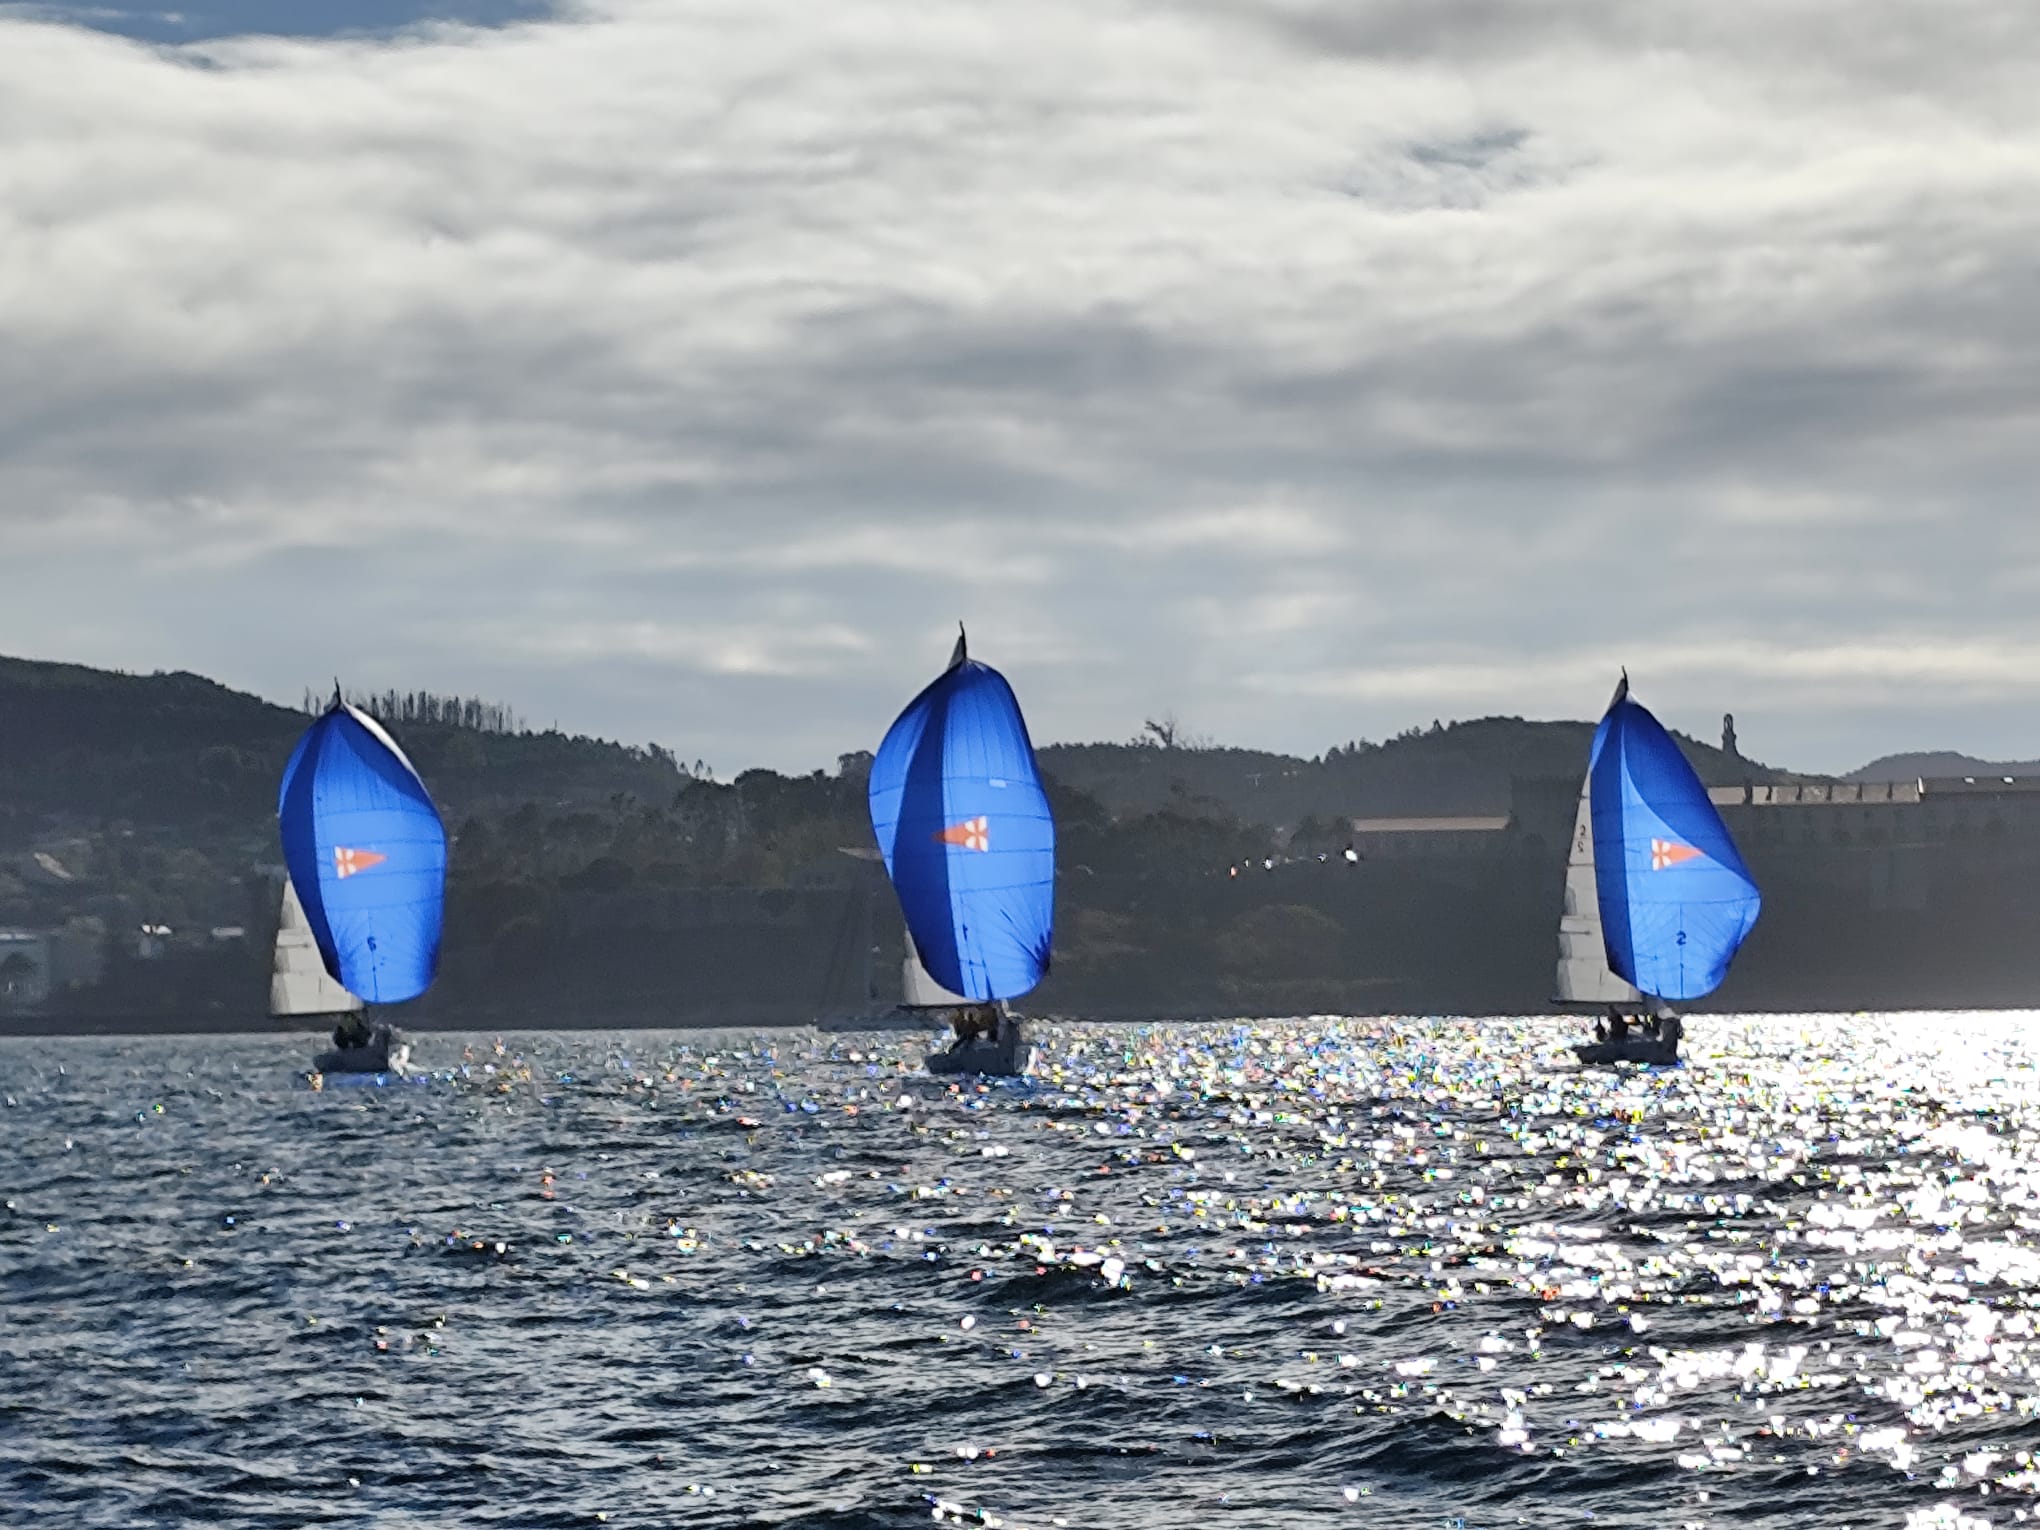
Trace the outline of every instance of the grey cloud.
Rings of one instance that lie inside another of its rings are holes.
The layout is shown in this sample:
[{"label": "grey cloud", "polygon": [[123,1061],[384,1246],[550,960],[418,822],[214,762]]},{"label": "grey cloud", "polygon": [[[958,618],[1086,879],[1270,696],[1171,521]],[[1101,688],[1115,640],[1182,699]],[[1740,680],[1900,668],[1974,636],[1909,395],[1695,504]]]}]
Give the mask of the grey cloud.
[{"label": "grey cloud", "polygon": [[1477,170],[1492,164],[1523,146],[1530,135],[1521,128],[1485,130],[1456,140],[1427,144],[1413,144],[1409,149],[1410,156],[1421,163]]},{"label": "grey cloud", "polygon": [[1234,24],[1263,27],[1308,56],[1331,55],[1472,69],[1526,60],[1623,59],[1647,69],[1667,61],[1693,60],[1732,90],[1756,78],[1797,94],[1840,78],[1948,106],[1979,105],[1939,98],[1953,83],[2014,79],[2033,40],[2032,18],[1986,0],[1953,0],[1929,8],[1890,3],[1868,11],[1848,0],[1774,0],[1757,19],[1731,8],[1692,3],[1637,7],[1620,0],[1470,0],[1444,7],[1423,0],[1265,0],[1257,5],[1224,8]]},{"label": "grey cloud", "polygon": [[[1811,0],[1731,24],[1712,13],[1571,5],[1038,6],[1017,22],[870,0],[827,10],[615,0],[543,26],[144,48],[70,29],[0,21],[0,327],[0,549],[18,572],[0,647],[103,662],[188,665],[285,697],[338,666],[364,683],[495,689],[530,715],[741,763],[815,764],[869,740],[937,662],[958,615],[1022,688],[1040,738],[1124,736],[1160,706],[1218,737],[1306,750],[1456,712],[1589,713],[1625,654],[1663,713],[1734,711],[1769,759],[1842,768],[1892,746],[1974,742],[2032,688],[1993,656],[2035,643],[2040,556],[2024,505],[2033,475],[2040,108],[2000,88],[2004,63],[2040,25],[1958,4],[1931,37],[1896,3],[1845,27]],[[1883,679],[1834,658],[1853,642],[1890,671]]]}]

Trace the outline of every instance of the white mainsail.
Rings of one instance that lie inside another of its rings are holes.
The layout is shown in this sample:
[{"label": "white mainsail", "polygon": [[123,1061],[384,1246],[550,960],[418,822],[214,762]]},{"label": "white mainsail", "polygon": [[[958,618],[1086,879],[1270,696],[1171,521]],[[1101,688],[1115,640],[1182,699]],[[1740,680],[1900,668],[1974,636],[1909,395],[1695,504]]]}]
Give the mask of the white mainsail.
[{"label": "white mainsail", "polygon": [[1634,1006],[1643,998],[1639,991],[1609,969],[1599,907],[1593,848],[1589,775],[1582,781],[1575,826],[1567,862],[1563,908],[1559,924],[1559,959],[1557,965],[1557,999],[1562,1002]]},{"label": "white mainsail", "polygon": [[292,881],[285,877],[274,953],[270,998],[271,1014],[278,1017],[333,1014],[363,1010],[363,1001],[328,975]]},{"label": "white mainsail", "polygon": [[945,988],[930,974],[919,959],[917,950],[910,932],[905,935],[905,954],[902,966],[902,1006],[909,1008],[944,1008],[966,1005],[973,1002]]}]

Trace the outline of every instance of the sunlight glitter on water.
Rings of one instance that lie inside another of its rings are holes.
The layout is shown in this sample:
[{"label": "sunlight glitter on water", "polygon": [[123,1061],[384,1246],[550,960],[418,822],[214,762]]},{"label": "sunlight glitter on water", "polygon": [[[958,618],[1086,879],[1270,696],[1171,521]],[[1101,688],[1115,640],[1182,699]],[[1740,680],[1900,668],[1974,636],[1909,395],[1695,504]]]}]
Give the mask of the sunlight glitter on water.
[{"label": "sunlight glitter on water", "polygon": [[[1696,1018],[1682,1069],[1612,1072],[1574,1068],[1560,1021],[1302,1020],[1278,1024],[1045,1030],[1046,1076],[1020,1085],[954,1086],[919,1073],[918,1043],[891,1036],[649,1034],[527,1038],[424,1089],[353,1099],[290,1090],[276,1041],[235,1041],[212,1063],[190,1041],[0,1046],[18,1161],[0,1222],[0,1285],[27,1335],[26,1433],[0,1435],[0,1497],[93,1524],[122,1522],[116,1469],[65,1475],[32,1442],[66,1437],[97,1461],[151,1446],[83,1388],[154,1372],[182,1411],[178,1451],[129,1476],[188,1496],[223,1524],[284,1525],[315,1510],[461,1522],[434,1494],[452,1480],[517,1523],[824,1525],[928,1522],[1155,1527],[1221,1507],[1232,1524],[1563,1524],[2014,1525],[2035,1514],[2040,1107],[2030,1015]],[[311,1413],[276,1423],[294,1460],[350,1462],[285,1484],[224,1489],[247,1448],[231,1416],[286,1396]],[[351,1452],[361,1409],[327,1410],[335,1384],[378,1399],[380,1453]],[[222,1341],[240,1366],[231,1408],[218,1388]],[[424,1036],[420,1057],[459,1057],[457,1039]],[[320,1332],[321,1365],[294,1350]]]}]

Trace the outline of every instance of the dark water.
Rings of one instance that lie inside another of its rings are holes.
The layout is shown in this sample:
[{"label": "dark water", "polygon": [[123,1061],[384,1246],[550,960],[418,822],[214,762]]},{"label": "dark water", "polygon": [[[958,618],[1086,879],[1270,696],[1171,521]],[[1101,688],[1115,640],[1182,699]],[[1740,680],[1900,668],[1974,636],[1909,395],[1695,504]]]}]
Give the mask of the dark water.
[{"label": "dark water", "polygon": [[417,1088],[309,1092],[292,1075],[311,1043],[265,1039],[1,1042],[0,1523],[81,1526],[1083,1526],[1999,1526],[2039,1513],[2040,1102],[2031,1016],[1696,1021],[1685,1070],[1617,1075],[1562,1067],[1553,1022],[1353,1022],[1049,1033],[1055,1072],[1039,1086],[954,1094],[914,1074],[914,1039],[655,1034],[514,1038],[500,1061],[476,1038],[422,1037],[419,1061],[454,1071]]}]

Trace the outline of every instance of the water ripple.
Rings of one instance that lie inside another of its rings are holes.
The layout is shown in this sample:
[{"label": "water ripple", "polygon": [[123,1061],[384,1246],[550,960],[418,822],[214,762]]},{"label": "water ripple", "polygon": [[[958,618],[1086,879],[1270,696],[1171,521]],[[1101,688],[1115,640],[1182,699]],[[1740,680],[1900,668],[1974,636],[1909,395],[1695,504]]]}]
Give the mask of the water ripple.
[{"label": "water ripple", "polygon": [[0,1507],[72,1526],[746,1526],[830,1530],[928,1523],[1147,1530],[1193,1522],[1407,1526],[2010,1526],[2038,1508],[2040,1116],[2031,1015],[1740,1018],[1694,1023],[1689,1067],[1623,1074],[1571,1068],[1554,1022],[1311,1020],[1277,1025],[1071,1029],[1044,1036],[1052,1072],[1027,1084],[965,1089],[928,1080],[897,1038],[679,1033],[423,1039],[446,1070],[420,1086],[312,1092],[295,1075],[301,1040],[0,1041],[0,1095],[10,1153],[0,1172]]}]

